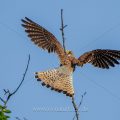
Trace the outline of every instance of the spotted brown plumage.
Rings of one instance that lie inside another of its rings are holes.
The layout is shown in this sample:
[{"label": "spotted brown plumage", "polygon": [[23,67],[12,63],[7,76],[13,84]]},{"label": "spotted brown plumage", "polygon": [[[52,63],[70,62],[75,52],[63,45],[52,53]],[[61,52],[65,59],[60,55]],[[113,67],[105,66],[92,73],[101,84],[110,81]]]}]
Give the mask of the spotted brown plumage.
[{"label": "spotted brown plumage", "polygon": [[72,51],[67,50],[65,53],[64,50],[62,46],[55,36],[43,27],[26,17],[24,18],[26,19],[22,19],[23,24],[22,25],[25,29],[25,31],[34,43],[39,47],[43,49],[48,51],[49,53],[53,52],[57,54],[59,58],[60,62],[60,67],[50,70],[43,72],[36,72],[35,78],[36,77],[39,82],[40,80],[42,85],[47,87],[58,92],[62,92],[68,96],[72,97],[74,94],[73,82],[72,75],[74,71],[76,66],[82,66],[87,63],[91,63],[94,66],[99,68],[108,69],[111,67],[109,66],[113,67],[116,65],[114,64],[119,64],[118,60],[120,60],[120,51],[116,50],[102,49],[93,50],[85,53],[78,58],[78,59],[74,57]]},{"label": "spotted brown plumage", "polygon": [[74,94],[73,82],[72,77],[73,70],[71,69],[67,66],[63,66],[50,70],[48,70],[44,72],[36,72],[35,79],[36,77],[38,81],[41,81],[42,85],[47,87],[50,88],[52,89],[50,90],[54,90],[58,92],[62,92],[68,96],[73,96]]}]

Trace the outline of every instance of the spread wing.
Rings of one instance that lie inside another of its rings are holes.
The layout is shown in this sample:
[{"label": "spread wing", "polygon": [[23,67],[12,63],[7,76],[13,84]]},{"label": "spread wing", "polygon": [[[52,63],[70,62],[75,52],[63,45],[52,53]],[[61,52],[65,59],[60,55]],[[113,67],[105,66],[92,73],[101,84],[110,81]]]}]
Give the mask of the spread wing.
[{"label": "spread wing", "polygon": [[95,50],[88,52],[85,53],[78,58],[79,62],[79,63],[77,64],[82,66],[83,64],[90,63],[96,67],[102,68],[105,69],[103,68],[109,69],[109,65],[110,66],[114,67],[116,65],[114,64],[119,64],[118,60],[120,60],[120,51],[116,50],[111,50],[105,49],[107,50],[96,49],[98,50]]},{"label": "spread wing", "polygon": [[29,19],[30,18],[25,17],[25,19],[22,19],[23,24],[21,25],[25,28],[25,32],[29,33],[28,34],[28,38],[29,36],[33,42],[41,48],[43,48],[43,49],[48,51],[50,54],[50,52],[54,52],[57,53],[57,54],[59,57],[61,64],[62,64],[65,58],[65,55],[64,50],[62,46],[57,40],[54,35],[41,26]]}]

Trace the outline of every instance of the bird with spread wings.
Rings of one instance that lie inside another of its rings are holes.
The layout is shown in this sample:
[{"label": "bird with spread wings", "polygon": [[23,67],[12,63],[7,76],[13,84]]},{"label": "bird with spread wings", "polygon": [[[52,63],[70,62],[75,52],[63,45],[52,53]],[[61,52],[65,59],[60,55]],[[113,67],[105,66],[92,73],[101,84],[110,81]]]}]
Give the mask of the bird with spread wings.
[{"label": "bird with spread wings", "polygon": [[120,51],[118,50],[100,49],[93,50],[85,53],[78,58],[75,58],[72,52],[73,51],[66,50],[65,52],[64,49],[60,43],[53,34],[38,24],[26,17],[24,18],[26,19],[22,19],[23,24],[21,25],[25,28],[25,32],[27,32],[29,38],[30,37],[32,41],[32,42],[36,44],[39,47],[43,49],[48,51],[49,53],[53,52],[57,54],[60,61],[60,66],[51,70],[49,70],[42,72],[36,72],[35,79],[36,77],[39,82],[40,80],[42,85],[47,87],[58,92],[62,92],[68,96],[72,97],[74,95],[74,91],[72,75],[74,71],[76,66],[80,66],[81,68],[84,64],[89,63],[91,63],[93,66],[104,69],[109,69],[110,66],[114,68],[115,64],[119,64],[118,60],[120,60]]}]

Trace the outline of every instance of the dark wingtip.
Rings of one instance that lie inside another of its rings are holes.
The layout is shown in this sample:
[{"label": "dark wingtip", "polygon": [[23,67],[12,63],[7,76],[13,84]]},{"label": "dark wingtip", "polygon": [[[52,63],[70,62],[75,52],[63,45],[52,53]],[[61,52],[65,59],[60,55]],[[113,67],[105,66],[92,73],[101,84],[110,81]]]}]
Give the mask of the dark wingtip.
[{"label": "dark wingtip", "polygon": [[116,59],[115,64],[120,64]]},{"label": "dark wingtip", "polygon": [[34,22],[32,20],[27,17],[24,18],[29,22]]},{"label": "dark wingtip", "polygon": [[23,19],[20,20],[25,23],[25,20]]},{"label": "dark wingtip", "polygon": [[74,95],[75,94],[70,94],[70,97],[73,97]]},{"label": "dark wingtip", "polygon": [[20,25],[25,28],[26,25],[22,24]]},{"label": "dark wingtip", "polygon": [[111,64],[111,67],[115,67],[114,63],[112,66]]},{"label": "dark wingtip", "polygon": [[52,88],[51,86],[51,90],[54,90],[53,86]]},{"label": "dark wingtip", "polygon": [[30,19],[27,17],[24,18],[29,21]]},{"label": "dark wingtip", "polygon": [[109,67],[106,67],[106,69],[109,69]]},{"label": "dark wingtip", "polygon": [[37,79],[37,81],[41,81],[41,79]]},{"label": "dark wingtip", "polygon": [[61,91],[63,90],[58,90],[59,93],[63,92]]},{"label": "dark wingtip", "polygon": [[49,88],[51,86],[47,84],[46,87]]},{"label": "dark wingtip", "polygon": [[63,94],[67,94],[67,92],[65,91],[63,91]]},{"label": "dark wingtip", "polygon": [[73,97],[75,95],[73,94],[67,93],[66,96]]},{"label": "dark wingtip", "polygon": [[25,18],[20,20],[24,23],[25,23],[33,21],[28,18],[26,16]]},{"label": "dark wingtip", "polygon": [[42,84],[41,82],[42,86],[43,86],[47,85],[43,82]]},{"label": "dark wingtip", "polygon": [[36,73],[35,78],[38,78],[38,75]]}]

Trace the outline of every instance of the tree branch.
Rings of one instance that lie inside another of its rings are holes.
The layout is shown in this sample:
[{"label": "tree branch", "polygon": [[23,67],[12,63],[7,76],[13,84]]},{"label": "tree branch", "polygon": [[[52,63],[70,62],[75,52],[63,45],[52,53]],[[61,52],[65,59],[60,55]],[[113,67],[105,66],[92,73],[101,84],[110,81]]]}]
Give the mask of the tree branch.
[{"label": "tree branch", "polygon": [[75,113],[77,120],[79,120],[79,115],[78,108],[75,102],[74,97],[73,95],[72,98],[72,102],[75,112]]},{"label": "tree branch", "polygon": [[4,103],[4,107],[6,107],[6,105],[11,97],[16,94],[17,90],[18,91],[22,84],[25,79],[26,73],[27,73],[30,61],[30,54],[28,57],[28,60],[26,68],[21,81],[17,88],[11,93],[9,90],[5,90],[4,88],[5,95],[7,95],[7,99],[5,100],[3,100],[0,96],[0,100]]},{"label": "tree branch", "polygon": [[88,93],[86,92],[85,91],[83,95],[80,96],[82,97],[80,102],[78,106],[78,110],[82,104],[84,96]]},{"label": "tree branch", "polygon": [[[68,25],[64,25],[63,14],[63,9],[61,9],[61,28],[60,28],[62,36],[63,46],[65,54],[66,54],[65,43],[64,30],[67,26]],[[79,120],[79,115],[77,106],[74,99],[74,96],[72,96],[72,102],[76,115],[77,120]]]},{"label": "tree branch", "polygon": [[0,96],[0,100],[5,104],[5,102]]},{"label": "tree branch", "polygon": [[18,117],[14,117],[17,119],[15,120],[22,120]]},{"label": "tree branch", "polygon": [[65,43],[64,30],[67,26],[68,25],[64,25],[63,14],[63,9],[61,9],[61,28],[60,28],[62,36],[63,45],[64,51],[66,54]]},{"label": "tree branch", "polygon": [[[84,94],[83,95],[81,95],[82,98],[81,98],[80,102],[77,108],[78,108],[78,111],[81,105],[82,105],[83,99],[84,97],[87,94],[87,92],[84,92]],[[73,120],[75,120],[76,115],[73,117]],[[76,113],[77,114],[77,113]]]},{"label": "tree branch", "polygon": [[[21,120],[23,119],[18,118],[20,117],[16,117],[15,116],[16,120]],[[26,120],[27,120],[24,116],[23,120]]]}]

